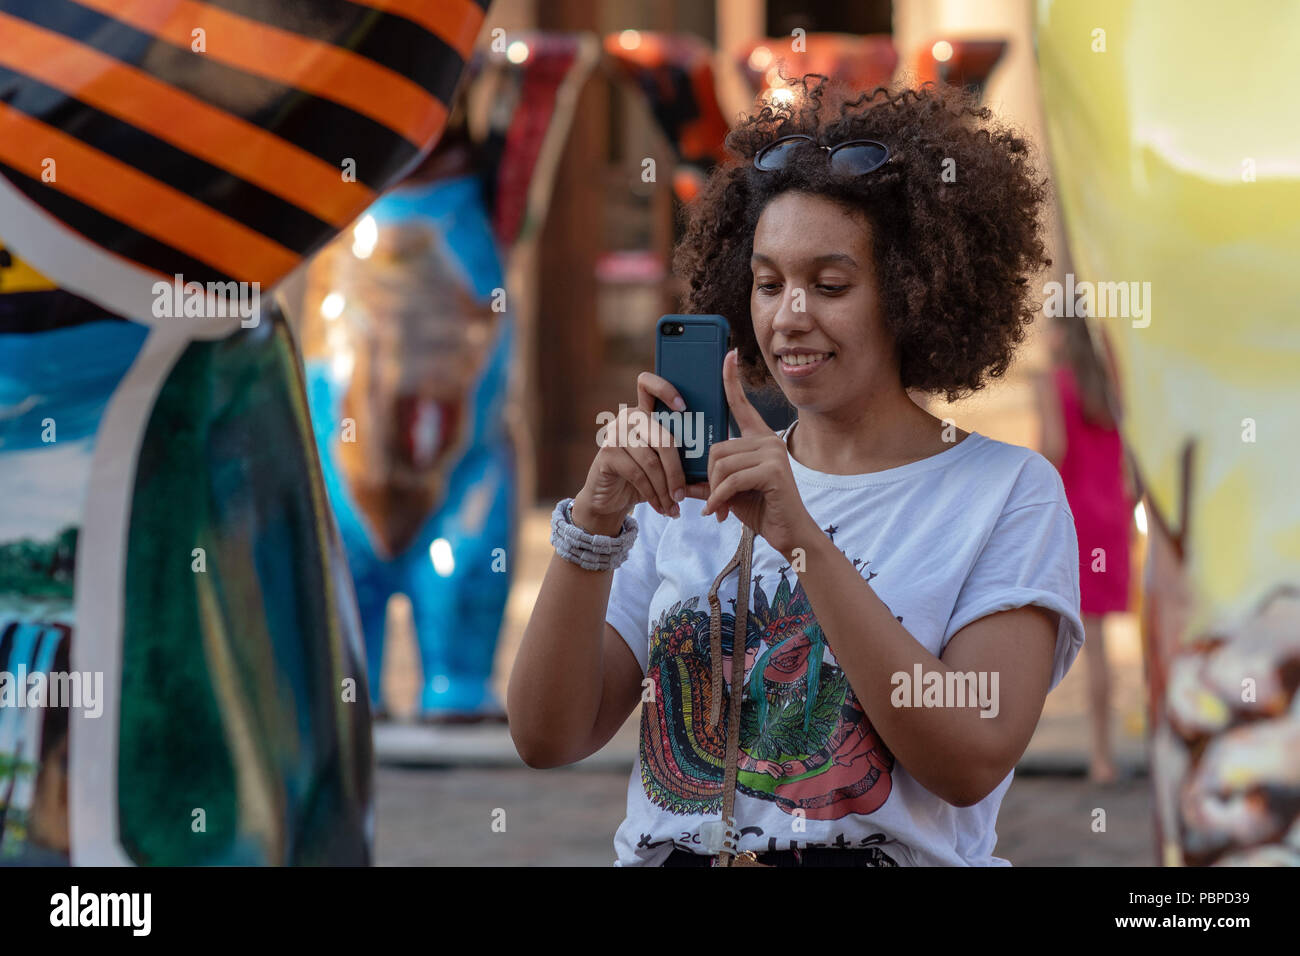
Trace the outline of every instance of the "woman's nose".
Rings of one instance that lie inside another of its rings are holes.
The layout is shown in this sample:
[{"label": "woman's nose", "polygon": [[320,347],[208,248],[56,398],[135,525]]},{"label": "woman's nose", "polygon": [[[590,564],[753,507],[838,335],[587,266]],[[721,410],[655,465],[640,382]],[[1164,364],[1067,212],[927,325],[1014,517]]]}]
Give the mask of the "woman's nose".
[{"label": "woman's nose", "polygon": [[773,320],[773,328],[779,331],[790,331],[805,330],[811,327],[812,323],[807,308],[807,295],[805,289],[798,287],[791,287],[786,291],[779,309]]}]

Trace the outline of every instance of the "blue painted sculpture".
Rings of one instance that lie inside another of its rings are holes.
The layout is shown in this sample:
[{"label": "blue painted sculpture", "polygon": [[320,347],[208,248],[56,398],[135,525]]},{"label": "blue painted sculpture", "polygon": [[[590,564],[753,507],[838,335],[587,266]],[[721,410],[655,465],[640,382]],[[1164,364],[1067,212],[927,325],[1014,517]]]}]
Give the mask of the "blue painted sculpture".
[{"label": "blue painted sculpture", "polygon": [[307,376],[309,401],[327,486],[353,576],[364,631],[373,705],[382,713],[381,681],[387,602],[397,592],[410,598],[423,673],[419,714],[429,720],[464,720],[504,716],[489,681],[510,581],[508,555],[515,532],[513,452],[504,414],[514,329],[505,302],[503,269],[477,176],[464,174],[401,187],[372,206],[351,234],[324,251],[312,268],[307,303]]},{"label": "blue painted sculpture", "polygon": [[[510,373],[516,358],[515,314],[506,287],[506,262],[544,223],[554,176],[580,90],[599,58],[599,43],[588,34],[517,34],[527,54],[520,58],[484,51],[474,59],[437,147],[400,187],[374,204],[349,232],[325,249],[311,267],[301,323],[312,417],[329,492],[353,576],[365,636],[372,703],[381,717],[386,608],[394,593],[410,598],[421,665],[420,720],[437,723],[505,718],[490,683],[511,577],[518,493]],[[490,103],[479,137],[470,134],[469,102]]]}]

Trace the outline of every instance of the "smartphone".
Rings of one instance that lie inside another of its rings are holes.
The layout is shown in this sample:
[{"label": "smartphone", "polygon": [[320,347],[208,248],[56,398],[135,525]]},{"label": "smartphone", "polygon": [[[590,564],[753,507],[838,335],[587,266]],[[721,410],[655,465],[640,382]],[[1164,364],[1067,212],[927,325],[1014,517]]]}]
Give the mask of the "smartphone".
[{"label": "smartphone", "polygon": [[706,482],[710,447],[729,438],[730,417],[722,379],[723,360],[730,347],[730,325],[722,315],[665,315],[657,322],[655,372],[674,386],[687,405],[684,411],[669,409],[662,401],[656,400],[655,411],[659,423],[671,433],[678,448],[686,480],[690,483]]}]

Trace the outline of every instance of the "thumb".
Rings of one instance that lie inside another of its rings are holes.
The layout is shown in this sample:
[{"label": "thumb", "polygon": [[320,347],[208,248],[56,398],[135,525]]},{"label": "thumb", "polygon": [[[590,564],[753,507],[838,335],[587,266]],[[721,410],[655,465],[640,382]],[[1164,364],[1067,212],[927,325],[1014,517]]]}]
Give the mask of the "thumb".
[{"label": "thumb", "polygon": [[740,431],[742,437],[757,436],[774,433],[748,399],[741,384],[738,368],[738,350],[733,349],[724,357],[723,370],[723,383],[728,405]]}]

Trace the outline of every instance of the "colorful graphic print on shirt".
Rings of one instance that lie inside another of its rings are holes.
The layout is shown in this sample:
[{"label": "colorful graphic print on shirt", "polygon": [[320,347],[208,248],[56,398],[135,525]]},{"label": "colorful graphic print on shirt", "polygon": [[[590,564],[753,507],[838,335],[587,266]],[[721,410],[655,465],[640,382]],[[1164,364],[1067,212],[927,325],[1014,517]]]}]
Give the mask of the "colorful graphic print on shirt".
[{"label": "colorful graphic print on shirt", "polygon": [[[753,578],[753,605],[748,617],[745,639],[746,669],[740,738],[738,792],[772,802],[786,812],[802,810],[807,818],[825,820],[875,812],[890,794],[894,758],[874,730],[832,655],[797,577],[793,589],[784,569],[770,602],[759,574]],[[652,804],[676,814],[716,814],[721,812],[729,687],[724,687],[719,725],[708,726],[712,697],[708,601],[697,595],[666,609],[651,629],[647,675],[653,682],[654,699],[643,706],[641,726],[641,771],[644,790]],[[723,675],[730,675],[735,613],[722,612]]]}]

